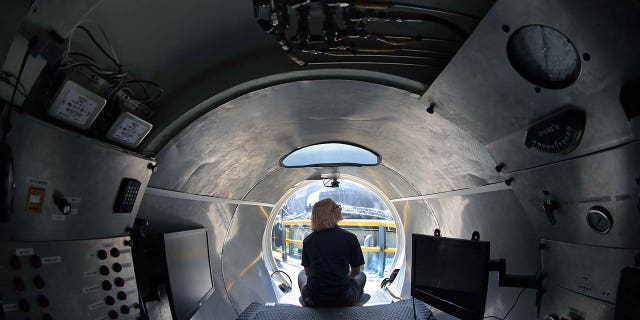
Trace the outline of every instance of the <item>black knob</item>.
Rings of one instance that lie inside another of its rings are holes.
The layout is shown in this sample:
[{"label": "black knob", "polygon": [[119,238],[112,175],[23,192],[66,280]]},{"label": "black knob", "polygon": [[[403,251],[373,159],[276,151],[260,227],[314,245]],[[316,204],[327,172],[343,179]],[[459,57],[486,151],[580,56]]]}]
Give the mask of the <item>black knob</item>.
[{"label": "black knob", "polygon": [[53,194],[53,198],[54,202],[58,208],[64,215],[68,215],[69,214],[71,210],[71,206],[67,199],[65,198],[63,194],[57,192]]},{"label": "black knob", "polygon": [[123,314],[129,314],[130,310],[130,307],[126,305],[122,305],[120,309],[120,312]]},{"label": "black knob", "polygon": [[122,300],[126,300],[127,298],[127,294],[123,291],[119,291],[117,295],[118,299]]},{"label": "black knob", "polygon": [[13,282],[14,284],[15,289],[18,291],[24,291],[24,290],[26,286],[24,281],[22,278],[16,277]]},{"label": "black knob", "polygon": [[42,262],[41,258],[37,255],[32,255],[30,261],[31,259],[31,265],[35,268],[40,268],[42,266]]},{"label": "black knob", "polygon": [[100,275],[101,274],[105,276],[109,274],[110,272],[109,268],[105,265],[104,265],[99,268]]},{"label": "black knob", "polygon": [[45,287],[45,283],[44,279],[41,276],[37,275],[39,276],[35,276],[33,282],[34,280],[34,286],[39,289],[41,289]]},{"label": "black knob", "polygon": [[18,305],[19,309],[23,312],[28,312],[30,310],[30,306],[27,300],[23,299],[19,301]]},{"label": "black knob", "polygon": [[116,258],[120,256],[120,250],[117,248],[112,248],[110,252],[112,257]]},{"label": "black knob", "polygon": [[115,303],[115,299],[111,296],[107,296],[105,299],[105,303],[108,305],[114,305]]},{"label": "black knob", "polygon": [[119,277],[117,277],[114,281],[115,285],[119,287],[123,287],[125,284],[125,280],[123,278]]},{"label": "black knob", "polygon": [[12,256],[10,260],[10,264],[12,268],[12,269],[17,270],[21,269],[22,265],[19,257],[14,255],[15,256]]},{"label": "black knob", "polygon": [[38,297],[38,303],[42,308],[46,308],[48,307],[50,303],[47,297],[43,295],[42,295]]},{"label": "black knob", "polygon": [[97,257],[101,260],[105,260],[108,256],[107,252],[104,250],[99,250],[97,253]]},{"label": "black knob", "polygon": [[118,316],[118,312],[114,310],[110,310],[108,314],[109,318],[112,319],[117,319],[119,315]]},{"label": "black knob", "polygon": [[112,285],[111,284],[108,280],[104,280],[102,284],[103,289],[106,291],[108,291],[112,289]]},{"label": "black knob", "polygon": [[112,268],[114,272],[118,273],[122,271],[123,268],[121,264],[119,263],[114,263]]}]

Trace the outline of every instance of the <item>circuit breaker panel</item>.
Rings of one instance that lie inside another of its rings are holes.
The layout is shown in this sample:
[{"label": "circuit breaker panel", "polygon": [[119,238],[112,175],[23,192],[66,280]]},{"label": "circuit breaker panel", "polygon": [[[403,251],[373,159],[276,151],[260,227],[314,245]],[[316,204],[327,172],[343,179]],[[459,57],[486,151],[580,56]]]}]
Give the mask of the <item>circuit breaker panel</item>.
[{"label": "circuit breaker panel", "polygon": [[110,319],[135,319],[139,316],[138,293],[135,277],[129,237],[118,237],[102,239],[67,241],[35,242],[0,242],[0,295],[3,315],[0,319],[12,320],[36,319],[40,320],[71,319],[103,320]]}]

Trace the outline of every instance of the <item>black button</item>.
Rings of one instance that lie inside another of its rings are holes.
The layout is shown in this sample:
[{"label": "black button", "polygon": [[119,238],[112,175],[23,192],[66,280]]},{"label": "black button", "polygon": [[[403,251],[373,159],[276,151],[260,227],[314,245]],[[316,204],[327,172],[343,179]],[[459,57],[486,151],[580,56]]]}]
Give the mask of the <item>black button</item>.
[{"label": "black button", "polygon": [[118,299],[122,300],[126,300],[127,298],[127,294],[123,291],[119,291],[117,295]]},{"label": "black button", "polygon": [[98,258],[101,260],[102,260],[106,259],[108,255],[106,251],[104,250],[99,250],[97,253]]},{"label": "black button", "polygon": [[108,314],[110,319],[117,319],[118,317],[118,312],[114,310],[110,310]]},{"label": "black button", "polygon": [[12,268],[12,269],[17,270],[21,269],[22,265],[19,257],[14,255],[15,256],[12,256],[10,260],[10,264]]},{"label": "black button", "polygon": [[105,276],[109,274],[110,272],[109,268],[105,265],[104,265],[99,268],[100,275],[101,274]]},{"label": "black button", "polygon": [[130,307],[126,305],[122,305],[120,309],[121,313],[124,314],[129,314],[130,310]]},{"label": "black button", "polygon": [[111,283],[107,280],[106,280],[102,282],[102,288],[107,291],[111,290],[112,288],[112,287]]},{"label": "black button", "polygon": [[105,299],[105,303],[108,305],[114,305],[115,303],[115,299],[111,296],[107,296]]},{"label": "black button", "polygon": [[24,312],[28,312],[30,310],[30,306],[27,300],[23,299],[19,301],[18,306],[20,310]]},{"label": "black button", "polygon": [[42,295],[38,297],[38,303],[42,308],[46,308],[48,307],[50,303],[47,297],[43,295]]},{"label": "black button", "polygon": [[18,291],[24,291],[24,290],[26,286],[24,281],[22,278],[16,277],[13,282],[14,284],[15,289]]},{"label": "black button", "polygon": [[123,268],[121,264],[119,263],[114,263],[112,269],[113,267],[113,271],[115,271],[117,273],[121,272]]},{"label": "black button", "polygon": [[116,248],[112,248],[110,252],[112,257],[116,258],[120,256],[120,250]]},{"label": "black button", "polygon": [[42,266],[42,262],[40,257],[36,255],[32,255],[31,258],[31,265],[35,268],[40,268]]},{"label": "black button", "polygon": [[117,277],[114,281],[115,285],[119,287],[123,287],[125,284],[125,280],[123,278],[119,277]]},{"label": "black button", "polygon": [[34,280],[34,286],[39,289],[41,289],[45,287],[45,282],[41,276],[35,276],[33,282]]}]

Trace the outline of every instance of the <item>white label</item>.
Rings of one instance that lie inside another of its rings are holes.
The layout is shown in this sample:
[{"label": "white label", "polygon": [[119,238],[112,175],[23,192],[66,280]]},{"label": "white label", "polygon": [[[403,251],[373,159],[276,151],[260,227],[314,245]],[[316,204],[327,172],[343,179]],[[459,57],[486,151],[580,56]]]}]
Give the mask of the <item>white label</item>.
[{"label": "white label", "polygon": [[118,139],[124,141],[128,142],[132,144],[136,144],[145,134],[148,128],[147,126],[133,120],[129,118],[124,118],[119,124],[116,130],[113,134],[113,137]]},{"label": "white label", "polygon": [[43,257],[42,260],[42,264],[51,264],[60,263],[62,260],[60,256],[52,256],[48,257]]},{"label": "white label", "polygon": [[45,187],[49,185],[49,182],[45,180],[41,179],[31,178],[27,178],[27,184],[36,186]]},{"label": "white label", "polygon": [[93,285],[95,286],[87,287],[83,288],[83,293],[86,294],[98,291],[101,287],[100,285]]},{"label": "white label", "polygon": [[77,204],[81,203],[81,198],[77,197],[66,197],[67,201],[71,204]]},{"label": "white label", "polygon": [[89,277],[98,276],[98,272],[97,270],[95,271],[88,271],[84,272],[84,277]]},{"label": "white label", "polygon": [[105,315],[105,316],[100,317],[95,319],[96,320],[105,320],[109,318]]},{"label": "white label", "polygon": [[86,124],[89,121],[90,117],[98,105],[98,103],[82,95],[75,90],[70,90],[65,97],[57,107],[55,114],[61,117],[82,125]]},{"label": "white label", "polygon": [[122,266],[123,268],[127,268],[131,266],[133,264],[130,262],[126,262],[128,263],[123,263]]},{"label": "white label", "polygon": [[104,306],[104,302],[103,301],[99,301],[94,303],[88,306],[89,310],[94,310]]},{"label": "white label", "polygon": [[34,249],[32,248],[19,248],[17,249],[16,250],[16,256],[29,256],[34,254]]},{"label": "white label", "polygon": [[109,248],[113,246],[114,246],[114,242],[107,242],[109,243],[104,243],[102,244],[103,248]]},{"label": "white label", "polygon": [[78,209],[74,208],[72,208],[69,213],[69,215],[78,215]]},{"label": "white label", "polygon": [[51,220],[54,221],[58,221],[62,222],[66,220],[66,216],[64,215],[56,214],[52,214]]},{"label": "white label", "polygon": [[4,304],[2,307],[4,312],[18,311],[18,307],[17,304]]}]

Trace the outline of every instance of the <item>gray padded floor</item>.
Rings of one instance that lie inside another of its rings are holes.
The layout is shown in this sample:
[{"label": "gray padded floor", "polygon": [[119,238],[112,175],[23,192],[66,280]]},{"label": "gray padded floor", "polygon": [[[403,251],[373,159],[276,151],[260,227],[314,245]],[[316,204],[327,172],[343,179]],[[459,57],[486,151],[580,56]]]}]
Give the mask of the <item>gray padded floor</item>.
[{"label": "gray padded floor", "polygon": [[[250,305],[240,314],[236,320],[288,320],[293,319],[316,320],[328,320],[343,319],[347,320],[402,319],[409,320],[414,319],[412,300],[404,300],[398,302],[382,305],[358,307],[336,308],[308,308],[297,306],[283,304],[271,306],[266,306],[261,303],[255,302]],[[416,300],[415,303],[416,319],[423,320],[435,320],[427,306],[421,302]]]}]

